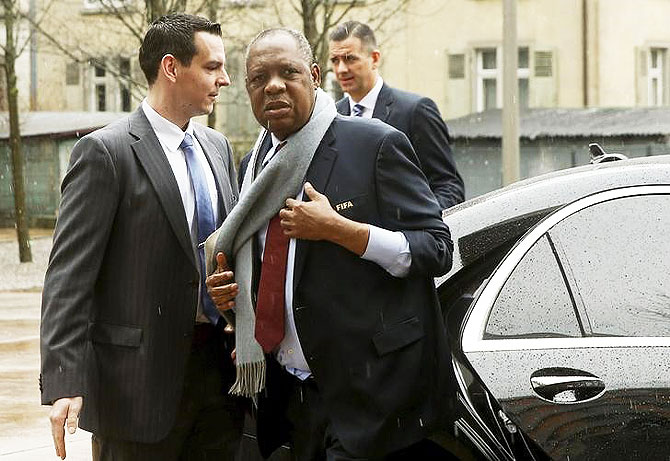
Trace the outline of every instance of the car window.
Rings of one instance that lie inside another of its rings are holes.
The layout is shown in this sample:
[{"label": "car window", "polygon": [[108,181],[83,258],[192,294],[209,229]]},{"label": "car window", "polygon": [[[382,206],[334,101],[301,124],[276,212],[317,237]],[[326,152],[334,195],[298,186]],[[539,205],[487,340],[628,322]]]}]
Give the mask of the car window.
[{"label": "car window", "polygon": [[577,212],[559,223],[549,232],[553,242],[562,248],[561,259],[566,270],[572,273],[573,292],[586,311],[594,335],[621,336],[670,336],[670,239],[667,235],[670,228],[670,195],[644,195],[617,199],[597,204]]},{"label": "car window", "polygon": [[533,245],[516,267],[501,290],[494,304],[486,326],[484,339],[508,338],[559,337],[580,337],[581,333],[573,305],[555,256],[545,235]]}]

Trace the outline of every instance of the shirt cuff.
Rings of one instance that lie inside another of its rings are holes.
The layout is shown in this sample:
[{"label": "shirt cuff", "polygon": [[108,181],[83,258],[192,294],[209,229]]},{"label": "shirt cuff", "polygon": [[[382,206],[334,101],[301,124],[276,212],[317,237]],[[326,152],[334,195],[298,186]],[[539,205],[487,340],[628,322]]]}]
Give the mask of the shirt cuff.
[{"label": "shirt cuff", "polygon": [[390,274],[395,277],[401,278],[406,276],[409,272],[411,264],[411,256],[409,243],[403,233],[398,231],[391,231],[381,228],[375,226],[369,225],[369,237],[367,247],[361,258],[376,263]]}]

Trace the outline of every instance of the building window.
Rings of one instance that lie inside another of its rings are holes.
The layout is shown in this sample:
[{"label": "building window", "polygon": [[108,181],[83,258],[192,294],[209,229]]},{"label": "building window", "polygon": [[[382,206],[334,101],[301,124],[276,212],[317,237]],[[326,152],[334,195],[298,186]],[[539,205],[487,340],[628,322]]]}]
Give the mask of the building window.
[{"label": "building window", "polygon": [[106,111],[106,84],[95,84],[95,95],[96,111]]},{"label": "building window", "polygon": [[95,61],[94,64],[94,73],[95,77],[105,77],[106,73],[106,70],[104,65],[104,61]]},{"label": "building window", "polygon": [[79,63],[75,62],[70,63],[66,64],[66,85],[80,85],[80,74]]},{"label": "building window", "polygon": [[465,54],[450,54],[448,57],[449,79],[465,79]]},{"label": "building window", "polygon": [[[502,50],[499,46],[498,48],[484,48],[476,50],[476,73],[477,77],[476,88],[476,110],[479,112],[489,109],[498,108],[502,107],[502,64],[499,59],[502,54]],[[518,94],[520,107],[528,107],[529,95],[529,79],[530,75],[529,56],[529,51],[527,47],[523,47],[518,49],[518,67],[517,74],[519,85],[519,92]]]},{"label": "building window", "polygon": [[648,102],[650,106],[660,106],[664,104],[665,100],[665,87],[664,83],[666,78],[666,56],[667,50],[664,48],[651,48],[649,51],[648,67],[647,71],[648,79]]},{"label": "building window", "polygon": [[120,93],[120,109],[125,112],[129,112],[131,108],[130,75],[130,61],[128,58],[120,57],[119,60],[119,65],[120,83],[119,87]]},{"label": "building window", "polygon": [[133,99],[132,95],[133,85],[131,60],[123,56],[91,59],[86,84],[86,90],[89,95],[88,108],[92,111],[121,111],[128,112],[132,110]]},{"label": "building window", "polygon": [[481,111],[502,106],[498,99],[498,92],[497,88],[499,79],[502,79],[499,75],[497,59],[497,48],[478,49],[477,54],[477,111]]},{"label": "building window", "polygon": [[92,82],[91,106],[93,111],[107,111],[107,78],[106,64],[103,59],[94,59],[91,61],[92,71]]},{"label": "building window", "polygon": [[529,105],[529,79],[530,75],[529,56],[529,50],[526,46],[518,49],[518,68],[517,72],[518,82],[518,90],[519,108],[527,108]]}]

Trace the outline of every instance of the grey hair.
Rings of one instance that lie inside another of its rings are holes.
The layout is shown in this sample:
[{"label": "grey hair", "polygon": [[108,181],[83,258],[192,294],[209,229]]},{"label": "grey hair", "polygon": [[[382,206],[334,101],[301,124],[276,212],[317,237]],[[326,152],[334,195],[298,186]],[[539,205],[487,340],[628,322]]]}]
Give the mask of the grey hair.
[{"label": "grey hair", "polygon": [[271,37],[278,34],[285,34],[293,38],[301,55],[308,67],[315,63],[311,46],[305,36],[300,32],[293,29],[280,27],[282,28],[272,28],[266,29],[257,34],[248,45],[245,52],[245,64],[247,63],[251,49],[256,43],[265,38]]}]

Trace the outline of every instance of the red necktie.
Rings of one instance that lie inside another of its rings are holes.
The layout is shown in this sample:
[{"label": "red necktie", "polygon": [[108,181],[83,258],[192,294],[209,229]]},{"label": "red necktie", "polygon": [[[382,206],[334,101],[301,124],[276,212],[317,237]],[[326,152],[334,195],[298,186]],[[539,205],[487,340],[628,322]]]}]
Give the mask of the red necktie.
[{"label": "red necktie", "polygon": [[[266,236],[258,293],[256,312],[255,337],[266,353],[270,352],[280,343],[284,336],[285,300],[285,291],[286,273],[289,239],[283,232],[280,225],[280,218],[278,214],[270,220]],[[278,144],[277,151],[284,145]]]}]

